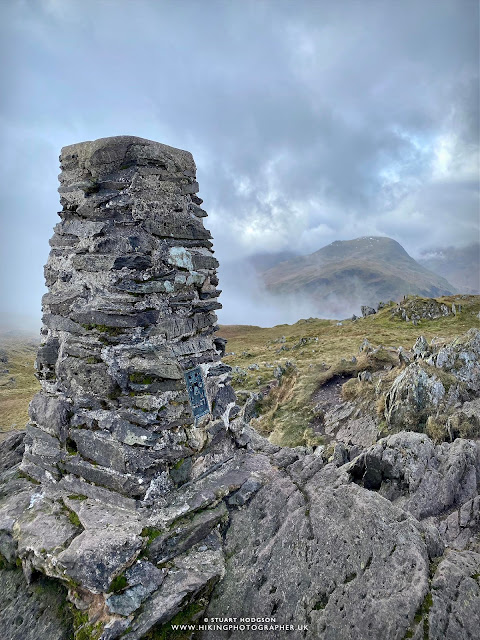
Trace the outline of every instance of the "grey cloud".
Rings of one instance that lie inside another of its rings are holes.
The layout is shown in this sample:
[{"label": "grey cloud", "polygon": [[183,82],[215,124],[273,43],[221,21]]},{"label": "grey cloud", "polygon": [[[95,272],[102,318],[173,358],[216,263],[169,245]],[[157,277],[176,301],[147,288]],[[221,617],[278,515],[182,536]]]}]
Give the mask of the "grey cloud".
[{"label": "grey cloud", "polygon": [[[375,233],[393,236],[413,253],[427,247],[466,243],[478,229],[478,182],[473,178],[478,162],[478,4],[470,0],[435,0],[391,2],[251,0],[246,2],[141,0],[24,0],[0,6],[3,49],[1,121],[3,148],[10,148],[6,170],[2,174],[2,218],[8,244],[1,267],[14,275],[2,284],[5,307],[17,312],[38,311],[42,285],[41,272],[58,205],[56,190],[57,155],[61,146],[78,141],[123,133],[154,139],[192,151],[198,166],[198,176],[219,260],[228,262],[251,253],[286,249],[308,253],[334,240]],[[444,175],[435,175],[440,140],[451,140]],[[224,301],[241,288],[229,277],[224,288]]]}]

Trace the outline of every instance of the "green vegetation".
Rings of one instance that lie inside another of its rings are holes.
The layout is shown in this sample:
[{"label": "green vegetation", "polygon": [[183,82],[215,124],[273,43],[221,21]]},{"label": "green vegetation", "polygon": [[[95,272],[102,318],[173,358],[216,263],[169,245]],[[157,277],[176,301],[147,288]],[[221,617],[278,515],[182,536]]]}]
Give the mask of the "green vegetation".
[{"label": "green vegetation", "polygon": [[76,527],[84,529],[78,516],[74,511],[64,504],[62,508],[72,525]]},{"label": "green vegetation", "polygon": [[22,471],[17,471],[15,475],[19,479],[25,479],[29,481],[31,483],[37,485],[41,485],[40,481],[37,480],[30,476],[26,473]]},{"label": "green vegetation", "polygon": [[107,397],[111,400],[115,400],[119,398],[122,394],[122,391],[119,385],[115,384],[113,390],[109,393]]},{"label": "green vegetation", "polygon": [[423,619],[423,636],[424,640],[429,640],[429,612],[433,604],[433,598],[431,592],[428,592],[421,606],[414,616],[414,622],[417,626]]},{"label": "green vegetation", "polygon": [[[461,303],[462,311],[456,315],[443,316],[434,320],[422,319],[415,325],[392,313],[392,307],[388,306],[375,314],[355,321],[345,320],[339,325],[337,321],[312,318],[289,325],[280,325],[270,328],[238,325],[222,326],[219,333],[228,340],[227,351],[234,354],[224,356],[224,362],[241,370],[234,371],[233,384],[236,391],[259,391],[275,379],[274,372],[278,364],[285,369],[279,384],[256,406],[262,418],[253,421],[253,425],[274,443],[291,446],[315,443],[315,436],[309,426],[315,416],[312,397],[319,387],[338,375],[347,378],[363,370],[376,371],[397,363],[396,356],[387,347],[400,347],[411,348],[419,335],[424,335],[429,342],[434,337],[450,340],[474,327],[479,327],[480,296],[450,296],[436,299],[450,307]],[[373,386],[353,380],[344,387],[345,400],[361,396],[363,402],[375,402]],[[375,354],[359,353],[359,347],[365,338],[373,345],[382,345],[386,347]],[[429,300],[421,298],[411,298],[406,302],[413,307]],[[443,373],[445,385],[451,383],[449,375]],[[381,414],[384,408],[379,405],[376,410]],[[384,379],[389,382],[388,373]]]},{"label": "green vegetation", "polygon": [[110,336],[117,336],[122,335],[123,329],[119,327],[113,327],[104,325],[92,324],[82,324],[83,328],[90,331],[95,330],[101,333],[104,333]]},{"label": "green vegetation", "polygon": [[28,406],[33,396],[40,388],[39,383],[35,377],[34,364],[40,340],[36,338],[27,338],[0,336],[0,350],[6,354],[8,362],[0,362],[0,442],[4,439],[9,432],[16,429],[24,429],[28,419]]},{"label": "green vegetation", "polygon": [[77,610],[73,604],[70,608],[73,616],[74,634],[74,640],[99,640],[103,630],[103,625],[101,622],[91,623],[87,612],[84,612]]},{"label": "green vegetation", "polygon": [[140,372],[134,372],[130,374],[129,375],[129,381],[135,384],[148,385],[153,383],[154,382],[154,378],[153,377]]},{"label": "green vegetation", "polygon": [[127,579],[126,578],[124,574],[121,574],[113,579],[109,587],[109,592],[113,593],[117,593],[123,591],[128,585]]},{"label": "green vegetation", "polygon": [[312,609],[313,610],[319,611],[325,609],[325,608],[328,603],[328,597],[326,594],[322,594],[319,599],[314,605]]},{"label": "green vegetation", "polygon": [[156,528],[152,527],[144,527],[141,532],[141,536],[147,538],[147,545],[151,543],[152,542],[162,534],[162,531]]},{"label": "green vegetation", "polygon": [[458,380],[455,376],[446,372],[441,369],[427,365],[425,362],[421,361],[420,364],[429,377],[434,376],[439,379],[448,394],[448,392],[451,386],[457,384]]},{"label": "green vegetation", "polygon": [[78,452],[77,447],[75,441],[69,438],[67,438],[65,445],[66,450],[68,455],[71,456],[75,456]]},{"label": "green vegetation", "polygon": [[434,418],[433,416],[428,416],[425,427],[425,432],[434,442],[438,443],[444,441],[447,432],[446,427],[438,418]]},{"label": "green vegetation", "polygon": [[73,511],[69,510],[69,519],[72,524],[77,527],[82,527],[80,520],[77,514]]},{"label": "green vegetation", "polygon": [[413,625],[409,628],[404,637],[403,640],[407,640],[413,637],[415,633],[415,629],[423,620],[423,640],[429,640],[429,612],[433,604],[433,599],[432,594],[429,590],[424,600],[416,612],[414,618]]},{"label": "green vegetation", "polygon": [[185,458],[181,458],[173,465],[173,469],[176,470],[180,469],[184,462],[185,462]]},{"label": "green vegetation", "polygon": [[183,631],[177,630],[173,631],[172,625],[187,625],[195,620],[197,615],[205,609],[206,603],[205,601],[198,601],[190,604],[184,609],[177,614],[167,623],[159,627],[153,627],[147,634],[143,636],[143,640],[168,640],[174,638],[177,640],[189,640],[192,636],[192,631]]},{"label": "green vegetation", "polygon": [[0,555],[0,570],[9,569],[13,568],[14,566],[14,564],[10,563],[1,553]]},{"label": "green vegetation", "polygon": [[[227,351],[235,353],[224,358],[225,363],[241,369],[233,374],[233,384],[236,391],[259,391],[275,379],[274,371],[279,364],[284,370],[279,383],[257,406],[261,419],[255,421],[255,426],[275,443],[286,445],[317,444],[322,442],[309,425],[315,417],[312,397],[319,387],[336,376],[352,377],[362,370],[376,371],[391,363],[393,356],[388,347],[412,347],[418,335],[424,335],[428,341],[435,337],[449,340],[479,325],[480,296],[451,296],[436,299],[448,307],[461,304],[463,310],[455,315],[444,316],[435,320],[420,320],[416,326],[391,313],[392,307],[388,306],[375,315],[353,321],[345,320],[339,325],[337,321],[312,318],[289,325],[280,325],[270,328],[236,325],[221,327],[220,335],[228,339]],[[4,366],[9,374],[0,374],[0,438],[13,429],[23,429],[28,420],[28,404],[39,388],[33,365],[39,343],[32,339],[2,338],[0,345],[7,353],[8,361]],[[352,380],[343,387],[344,399],[360,399],[365,403],[373,400],[373,385],[362,385],[358,380]],[[386,348],[371,356],[359,353],[359,347],[365,337],[374,345],[381,344]],[[103,325],[84,325],[87,329],[113,336],[122,335],[122,329]],[[154,380],[152,376],[136,372],[129,375],[131,384],[152,384]],[[444,439],[445,425],[436,428],[432,423],[430,432],[438,439]],[[429,302],[427,298],[411,298],[405,303],[413,308]],[[436,374],[447,389],[452,381],[449,374],[435,370]],[[471,425],[466,421],[458,426],[461,433],[470,433]],[[117,396],[117,390],[110,395],[113,401]],[[381,414],[384,407],[378,406],[377,411]],[[351,361],[354,355],[358,362]]]},{"label": "green vegetation", "polygon": [[441,414],[434,417],[429,415],[426,424],[425,431],[429,437],[436,442],[450,441],[456,437],[459,437],[468,439],[480,437],[480,426],[477,419],[473,415],[467,416],[461,413],[451,416]]},{"label": "green vegetation", "polygon": [[91,195],[97,193],[100,189],[100,184],[95,180],[91,180],[88,185],[83,187],[83,190],[86,196]]}]

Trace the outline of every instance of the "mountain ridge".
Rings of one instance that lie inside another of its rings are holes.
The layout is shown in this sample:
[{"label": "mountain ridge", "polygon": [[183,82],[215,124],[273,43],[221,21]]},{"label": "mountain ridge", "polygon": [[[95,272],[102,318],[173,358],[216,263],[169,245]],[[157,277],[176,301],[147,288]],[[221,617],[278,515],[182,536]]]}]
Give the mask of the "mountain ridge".
[{"label": "mountain ridge", "polygon": [[347,299],[357,309],[360,304],[376,305],[379,301],[398,300],[405,295],[420,295],[430,297],[455,294],[458,290],[449,282],[415,261],[398,242],[388,237],[365,236],[347,241],[336,241],[306,256],[300,256],[280,263],[262,272],[261,276],[267,288],[271,293],[281,295],[306,295],[320,305]]},{"label": "mountain ridge", "polygon": [[455,286],[461,293],[470,294],[480,294],[480,242],[474,242],[462,247],[441,247],[422,252],[422,255],[417,260],[421,265],[445,278]]}]

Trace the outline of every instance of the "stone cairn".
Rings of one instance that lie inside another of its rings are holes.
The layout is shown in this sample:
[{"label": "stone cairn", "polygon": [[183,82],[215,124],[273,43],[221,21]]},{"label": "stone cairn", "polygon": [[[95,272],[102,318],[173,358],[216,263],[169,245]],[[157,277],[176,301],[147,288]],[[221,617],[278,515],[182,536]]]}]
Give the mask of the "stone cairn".
[{"label": "stone cairn", "polygon": [[204,228],[202,218],[207,215],[201,206],[192,154],[141,138],[121,136],[72,145],[61,150],[61,222],[56,225],[44,277],[49,290],[43,299],[43,338],[35,366],[42,388],[31,403],[27,442],[22,468],[28,475],[43,483],[68,475],[72,491],[90,495],[82,481],[146,503],[158,500],[176,484],[187,481],[193,457],[205,445],[205,417],[195,417],[186,389],[185,372],[194,369],[200,386],[206,387],[209,405],[202,410],[224,419],[227,426],[236,399],[227,379],[229,368],[218,363],[224,349],[224,340],[214,337],[219,290],[210,232]]},{"label": "stone cairn", "polygon": [[[220,362],[226,341],[215,337],[219,291],[210,233],[204,228],[192,154],[136,137],[112,137],[65,147],[60,155],[61,222],[56,226],[45,271],[48,292],[43,299],[43,337],[35,366],[43,389],[32,399],[20,475],[13,469],[0,476],[0,560],[14,565],[20,561],[27,581],[37,572],[60,581],[66,588],[75,613],[75,637],[139,640],[154,626],[162,626],[194,601],[197,612],[205,609],[214,585],[226,572],[222,533],[228,525],[230,511],[240,508],[258,491],[271,469],[266,458],[253,453],[250,432],[242,420],[230,382],[231,368]],[[56,634],[35,638],[57,640]],[[14,610],[8,634],[17,617]]]}]

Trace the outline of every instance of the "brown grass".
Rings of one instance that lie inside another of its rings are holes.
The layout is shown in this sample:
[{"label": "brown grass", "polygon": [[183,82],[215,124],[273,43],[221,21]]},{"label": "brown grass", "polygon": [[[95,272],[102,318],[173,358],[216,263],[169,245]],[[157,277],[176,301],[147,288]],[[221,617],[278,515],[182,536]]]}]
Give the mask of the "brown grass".
[{"label": "brown grass", "polygon": [[[257,423],[258,428],[269,434],[271,440],[279,444],[294,446],[313,441],[309,425],[313,417],[312,396],[318,387],[337,375],[355,375],[363,369],[375,371],[392,362],[393,355],[385,349],[371,358],[357,351],[365,337],[374,345],[411,348],[419,335],[424,335],[428,341],[437,336],[448,341],[474,326],[479,327],[480,296],[451,296],[436,299],[451,306],[453,302],[462,304],[462,313],[432,321],[422,320],[417,327],[391,316],[390,309],[386,308],[377,314],[354,322],[345,319],[339,327],[337,321],[312,318],[289,325],[285,324],[267,328],[245,325],[222,326],[219,335],[228,339],[227,352],[235,352],[223,358],[226,363],[244,368],[247,375],[238,377],[234,385],[237,390],[257,390],[273,379],[274,366],[291,361],[297,369],[284,375],[280,383],[260,406],[262,417]],[[9,373],[0,375],[0,437],[13,429],[23,429],[27,421],[27,409],[30,401],[40,386],[34,375],[33,365],[38,345],[37,340],[1,337],[0,344],[7,352]],[[373,385],[356,385],[353,381],[344,392],[369,400]],[[259,364],[259,370],[249,370],[247,366],[253,363]],[[13,386],[8,386],[8,379],[12,376],[16,379]],[[310,339],[304,344],[299,344],[302,337]],[[351,361],[353,355],[357,358],[357,364]],[[381,406],[381,393],[376,400]],[[390,381],[387,373],[384,384]],[[285,343],[279,341],[284,335]]]},{"label": "brown grass", "polygon": [[[0,369],[8,369],[8,373],[0,374],[0,440],[5,438],[8,433],[16,429],[24,429],[28,419],[28,406],[34,394],[39,390],[40,386],[34,375],[34,363],[38,347],[38,341],[31,339],[11,338],[3,336],[0,339],[0,347],[7,352],[8,363],[0,363]],[[14,382],[11,382],[10,378],[14,378]]]},{"label": "brown grass", "polygon": [[[417,326],[397,318],[392,318],[390,309],[386,308],[374,315],[356,321],[344,320],[340,326],[337,321],[311,318],[291,325],[283,324],[270,328],[236,325],[222,326],[219,333],[228,340],[227,353],[234,353],[223,358],[226,363],[246,369],[246,376],[234,381],[235,389],[258,391],[265,383],[272,379],[274,366],[292,361],[298,370],[292,379],[285,377],[278,388],[271,392],[273,397],[261,403],[262,416],[256,423],[257,427],[269,435],[271,441],[279,444],[293,446],[306,443],[309,425],[313,415],[312,396],[318,387],[337,375],[355,375],[362,370],[377,371],[386,365],[399,363],[393,353],[384,348],[372,357],[358,351],[364,337],[374,345],[411,348],[419,335],[424,335],[429,342],[434,337],[450,340],[471,328],[479,326],[480,296],[450,296],[436,299],[451,306],[453,302],[462,304],[462,313],[433,320],[421,320]],[[249,370],[247,366],[253,363],[259,364],[259,370]],[[300,338],[310,338],[306,344],[299,345]],[[391,376],[386,375],[385,384],[389,383]],[[352,356],[357,357],[357,362],[352,362]],[[372,385],[362,390],[374,389]],[[280,341],[284,336],[285,342]]]}]

